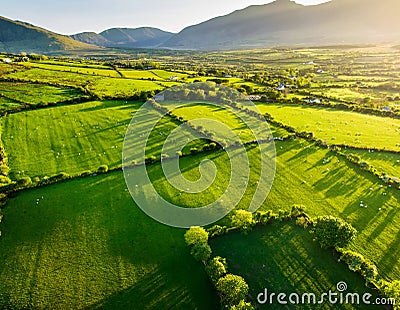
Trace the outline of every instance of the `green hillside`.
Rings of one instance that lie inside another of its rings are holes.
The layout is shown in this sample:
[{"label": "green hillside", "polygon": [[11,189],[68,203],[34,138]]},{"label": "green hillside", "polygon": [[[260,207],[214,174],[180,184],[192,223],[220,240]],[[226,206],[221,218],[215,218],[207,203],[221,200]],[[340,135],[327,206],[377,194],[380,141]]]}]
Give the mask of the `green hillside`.
[{"label": "green hillside", "polygon": [[19,53],[23,52],[30,53],[50,53],[59,52],[67,50],[79,50],[98,49],[98,47],[76,41],[66,36],[60,35],[36,26],[26,23],[18,21],[14,21],[0,16],[0,51],[11,53]]}]

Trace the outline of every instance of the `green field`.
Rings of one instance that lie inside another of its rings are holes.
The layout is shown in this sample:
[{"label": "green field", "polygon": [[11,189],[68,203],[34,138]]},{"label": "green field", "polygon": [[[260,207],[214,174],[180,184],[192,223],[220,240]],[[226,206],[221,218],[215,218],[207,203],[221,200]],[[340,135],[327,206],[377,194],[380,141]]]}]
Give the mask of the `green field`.
[{"label": "green field", "polygon": [[119,71],[121,72],[124,77],[131,79],[148,79],[161,80],[159,81],[165,80],[152,72],[154,71],[146,70],[124,70],[120,69]]},{"label": "green field", "polygon": [[90,84],[88,88],[96,95],[100,97],[113,98],[125,98],[130,97],[142,91],[152,91],[156,92],[160,91],[165,88],[156,83],[151,81],[141,80],[135,80],[119,78],[105,78]]},{"label": "green field", "polygon": [[[298,132],[312,132],[315,139],[330,145],[343,145],[341,152],[355,155],[388,176],[400,178],[400,139],[400,118],[382,116],[381,106],[391,106],[391,113],[400,115],[400,70],[399,51],[386,47],[347,47],[285,48],[207,52],[140,49],[136,50],[114,49],[107,54],[106,49],[70,57],[38,57],[34,55],[1,55],[13,59],[13,64],[0,64],[0,130],[5,159],[1,166],[1,176],[10,200],[0,211],[0,309],[220,309],[218,297],[201,264],[195,261],[185,243],[184,230],[172,228],[152,220],[132,200],[124,177],[131,176],[136,185],[128,184],[132,193],[141,193],[156,209],[162,206],[160,198],[152,196],[152,186],[167,201],[184,208],[198,208],[218,201],[222,207],[250,209],[258,187],[265,189],[273,177],[261,176],[261,155],[277,159],[273,186],[259,210],[290,211],[293,205],[303,205],[310,217],[329,215],[342,218],[359,231],[349,248],[375,263],[381,279],[391,281],[400,280],[400,191],[334,151],[296,136],[276,125],[270,125],[271,133],[261,127],[260,120],[243,109],[258,110],[248,102],[238,102],[235,110],[223,105],[210,105],[209,99],[242,100],[229,90],[217,94],[223,87],[209,83],[207,93],[197,92],[186,83],[211,80],[224,83],[243,92],[260,95],[266,103],[256,103],[259,110]],[[331,250],[321,250],[306,230],[287,222],[276,222],[266,227],[258,227],[247,235],[234,233],[211,240],[213,254],[227,257],[230,272],[242,275],[250,285],[251,301],[265,288],[277,292],[325,292],[341,281],[347,282],[349,289],[363,292],[367,290],[361,277],[337,262]],[[174,99],[181,91],[196,99],[185,107],[177,107],[187,101],[158,100],[160,105],[169,109],[172,115],[162,116],[154,107],[144,110],[146,98],[175,85],[183,86],[171,94]],[[239,136],[242,142],[269,138],[276,137],[274,152],[266,141],[245,145],[249,162],[239,157],[241,148],[214,149],[206,136],[218,143],[235,144]],[[62,172],[72,175],[75,179],[37,188],[23,189],[29,175],[33,187]],[[333,105],[328,107],[295,104],[297,98],[304,101],[314,95],[324,97],[322,104]],[[354,103],[348,107],[375,109],[371,115],[334,108],[344,101]],[[143,163],[142,145],[148,125],[155,125],[144,146],[147,166],[131,167]],[[224,125],[231,128],[235,137],[222,136]],[[280,92],[274,89],[281,83],[295,85]],[[230,226],[231,221],[227,215],[215,224]],[[186,143],[181,157],[176,141]],[[147,68],[151,64],[160,69],[140,70],[128,68]],[[163,173],[172,167],[176,169],[167,178]],[[103,165],[115,171],[105,172],[98,169]],[[197,132],[182,123],[182,119],[195,127]],[[124,167],[125,176],[121,170],[122,160],[128,167]],[[204,167],[216,168],[215,175]],[[164,145],[168,136],[174,143]],[[276,164],[269,162],[266,166],[270,170]],[[143,181],[146,171],[151,181]],[[251,132],[243,119],[256,131]],[[0,192],[0,205],[5,201]],[[249,180],[244,174],[250,170]]]},{"label": "green field", "polygon": [[[99,102],[95,101],[77,105],[56,107],[43,110],[36,110],[12,114],[2,118],[3,136],[4,145],[8,154],[13,178],[19,178],[23,176],[38,177],[54,175],[63,172],[74,175],[87,170],[95,170],[101,165],[107,165],[111,168],[119,167],[121,163],[123,142],[128,125],[133,115],[141,105],[141,103],[120,101],[107,101]],[[147,153],[159,157],[165,137],[158,133],[163,132],[167,133],[174,129],[177,125],[167,118],[163,118],[157,125],[153,134],[150,138]],[[150,111],[141,120],[148,123],[153,118],[159,118],[158,112]],[[195,141],[185,149],[198,146],[201,141]],[[138,135],[135,139],[143,139]]]},{"label": "green field", "polygon": [[102,79],[102,76],[90,75],[85,75],[76,73],[47,70],[36,68],[29,70],[13,73],[6,75],[6,78],[16,79],[21,81],[34,82],[46,83],[66,86],[75,87],[80,87],[85,86],[92,82]]},{"label": "green field", "polygon": [[257,104],[258,107],[262,113],[269,113],[276,120],[293,127],[298,131],[302,131],[313,132],[316,138],[326,141],[327,144],[343,144],[356,147],[378,148],[399,151],[400,149],[400,120],[389,118],[325,108],[278,104]]},{"label": "green field", "polygon": [[120,77],[120,74],[118,72],[111,68],[99,68],[98,66],[93,68],[89,67],[68,66],[64,65],[59,65],[52,63],[53,64],[41,63],[28,63],[27,67],[44,69],[49,70],[65,72],[69,72],[82,74],[89,75],[96,75],[110,77]]},{"label": "green field", "polygon": [[[389,279],[397,279],[400,275],[400,259],[396,254],[399,249],[399,229],[400,213],[398,209],[399,192],[395,189],[383,187],[377,178],[360,169],[355,165],[347,163],[330,152],[298,141],[277,142],[277,159],[275,180],[272,189],[262,207],[263,210],[290,210],[291,206],[297,204],[303,204],[311,216],[328,215],[339,216],[352,224],[360,232],[352,247],[377,264],[380,274]],[[212,159],[221,173],[221,177],[217,177],[211,187],[203,194],[196,194],[182,193],[167,182],[161,170],[154,165],[149,168],[155,188],[167,199],[182,206],[193,207],[204,206],[220,197],[227,187],[230,174],[230,163],[226,153],[214,153],[210,155],[197,156],[197,160],[191,159],[184,170],[188,179],[199,177],[197,165],[203,159]],[[252,199],[259,180],[259,152],[257,148],[248,151],[251,168],[250,180],[247,185],[245,194],[237,207],[247,209]],[[231,205],[231,200],[223,202],[227,207]],[[360,200],[368,207],[360,207]]]},{"label": "green field", "polygon": [[376,168],[379,172],[384,173],[391,177],[400,178],[400,154],[396,154],[387,152],[367,151],[363,150],[347,149],[342,149],[341,151],[346,154],[353,154],[359,156],[362,161],[366,162]]},{"label": "green field", "polygon": [[11,309],[36,308],[64,309],[68,308],[137,309],[153,308],[160,309],[172,308],[177,309],[217,309],[217,297],[210,285],[201,265],[195,262],[190,255],[183,238],[184,230],[174,229],[158,223],[148,217],[135,205],[126,189],[125,182],[121,171],[104,176],[82,179],[22,193],[10,201],[4,212],[7,220],[1,228],[2,232],[0,258],[0,306]]},{"label": "green field", "polygon": [[[343,263],[339,263],[329,250],[322,250],[317,243],[312,241],[312,236],[302,228],[295,226],[294,222],[278,222],[267,226],[257,228],[246,236],[237,232],[210,240],[214,255],[227,258],[228,266],[231,273],[242,275],[249,285],[253,303],[257,305],[257,296],[267,288],[269,293],[286,293],[289,297],[290,293],[296,293],[300,296],[304,293],[314,293],[320,301],[320,295],[329,291],[337,292],[336,284],[342,281],[346,282],[348,286],[348,292],[357,292],[361,296],[365,293],[372,293],[371,301],[377,297],[376,292],[366,288],[363,280],[360,275],[349,271],[348,267]],[[273,305],[268,303],[260,307],[263,309],[333,309],[365,309],[366,305],[331,305],[326,298],[324,305],[305,304],[293,305],[280,305],[275,297]],[[366,309],[383,309],[385,307],[372,306]]]},{"label": "green field", "polygon": [[[271,138],[272,136],[277,137],[287,136],[288,132],[285,130],[271,125],[269,125],[271,132],[263,132],[259,125],[259,120],[253,117],[248,116],[244,112],[231,110],[227,107],[220,107],[204,103],[190,103],[189,105],[175,109],[172,112],[175,116],[182,117],[190,122],[196,119],[201,119],[214,120],[218,122],[218,125],[212,126],[206,126],[204,127],[216,137],[221,136],[224,131],[223,126],[219,126],[219,124],[223,124],[230,128],[243,143],[256,140],[256,136],[265,139]],[[168,107],[176,105],[172,104],[165,103]],[[247,127],[244,123],[244,120],[248,121]],[[251,130],[249,126],[254,129],[254,134]],[[232,143],[237,139],[233,139],[230,143]]]},{"label": "green field", "polygon": [[83,96],[82,92],[76,89],[70,88],[62,88],[46,85],[40,85],[40,87],[34,84],[26,83],[0,82],[0,95],[13,100],[31,105],[41,104],[45,105],[50,103],[54,103],[61,102],[69,100],[77,99]]}]

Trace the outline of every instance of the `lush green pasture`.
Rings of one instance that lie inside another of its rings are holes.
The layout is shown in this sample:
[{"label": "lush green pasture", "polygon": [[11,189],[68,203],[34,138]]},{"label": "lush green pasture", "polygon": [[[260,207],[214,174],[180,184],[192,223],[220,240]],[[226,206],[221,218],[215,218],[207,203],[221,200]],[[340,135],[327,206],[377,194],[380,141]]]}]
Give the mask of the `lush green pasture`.
[{"label": "lush green pasture", "polygon": [[[361,170],[355,165],[347,163],[330,152],[297,140],[287,142],[276,142],[277,155],[275,180],[271,191],[262,208],[266,210],[289,210],[293,204],[303,204],[311,216],[326,215],[338,216],[352,223],[360,233],[352,247],[376,263],[381,274],[388,279],[398,279],[400,275],[400,262],[398,257],[400,228],[398,224],[400,220],[399,203],[399,191],[395,189],[384,187],[378,179],[367,172]],[[167,199],[182,206],[197,207],[206,205],[220,197],[226,191],[231,172],[229,159],[224,152],[218,152],[208,155],[200,155],[183,159],[188,164],[181,164],[188,179],[199,178],[198,164],[205,159],[212,159],[220,171],[211,187],[207,189],[206,194],[193,194],[181,192],[167,183],[160,169],[157,165],[148,168],[155,187]],[[259,180],[259,150],[255,148],[248,151],[251,168],[250,180],[247,185],[239,183],[237,190],[242,186],[246,186],[246,192],[238,207],[247,209],[250,204]],[[229,206],[233,204],[228,198],[224,203]],[[364,207],[359,206],[362,200]]]},{"label": "lush green pasture", "polygon": [[177,76],[180,80],[183,79],[187,78],[188,75],[186,74],[172,71],[168,71],[164,70],[155,69],[150,71],[157,76],[161,78],[161,79],[168,80],[173,76]]},{"label": "lush green pasture", "polygon": [[69,86],[74,87],[79,87],[84,86],[94,81],[102,79],[102,77],[94,75],[85,75],[76,73],[56,71],[35,68],[31,69],[6,75],[7,78],[12,78],[17,79],[22,81],[33,82],[37,82],[53,84]]},{"label": "lush green pasture", "polygon": [[[370,293],[374,295],[371,300],[377,297],[376,292],[365,287],[364,281],[360,275],[350,271],[344,263],[337,263],[337,258],[333,256],[331,250],[322,250],[318,244],[312,241],[312,237],[305,229],[295,226],[294,222],[278,222],[265,227],[259,227],[246,236],[237,232],[211,240],[211,244],[214,254],[226,258],[230,272],[241,275],[245,278],[250,287],[250,293],[254,303],[257,304],[257,295],[267,289],[269,296],[273,293],[286,293],[289,297],[290,293],[296,293],[300,296],[305,293],[314,293],[318,302],[321,295],[329,291],[338,292],[336,288],[337,283],[344,281],[348,286],[347,292],[357,292],[361,296],[365,293]],[[315,309],[316,305],[311,304],[287,305],[280,305],[275,297],[272,306],[269,301],[260,308],[264,309]],[[365,305],[335,305],[335,309],[365,309]],[[330,309],[331,305],[326,298],[323,307],[317,309]],[[368,309],[383,309],[383,307],[368,307]]]},{"label": "lush green pasture", "polygon": [[161,80],[161,81],[165,79],[161,78],[153,73],[152,71],[148,70],[124,70],[120,69],[119,71],[121,72],[124,77],[131,79],[146,79]]},{"label": "lush green pasture", "polygon": [[324,108],[278,104],[258,104],[258,107],[262,113],[269,113],[277,120],[294,128],[299,131],[313,132],[317,139],[325,140],[329,144],[345,144],[350,146],[361,147],[380,148],[390,150],[400,150],[400,120],[345,111]]},{"label": "lush green pasture", "polygon": [[82,74],[89,75],[96,75],[110,77],[120,77],[119,73],[113,69],[111,68],[92,68],[73,66],[59,65],[55,64],[39,63],[27,63],[26,66],[28,67],[37,68],[56,71],[69,72]]},{"label": "lush green pasture", "polygon": [[127,190],[122,172],[116,172],[105,176],[80,179],[48,187],[23,192],[11,200],[4,211],[5,217],[1,225],[2,235],[0,239],[0,308],[13,309],[31,308],[68,309],[96,308],[111,309],[218,309],[217,298],[201,265],[191,257],[183,238],[184,230],[176,229],[160,224],[147,216],[135,205]]},{"label": "lush green pasture", "polygon": [[[137,102],[113,101],[96,102],[51,108],[43,110],[36,110],[12,114],[2,118],[3,136],[4,145],[9,157],[12,177],[17,178],[24,176],[36,177],[50,176],[60,172],[64,172],[75,175],[83,171],[97,169],[100,165],[107,164],[111,169],[121,165],[123,141],[130,121],[133,115],[142,104]],[[160,157],[163,143],[167,134],[177,126],[168,118],[163,118],[157,125],[149,139],[147,153],[155,156]],[[160,117],[157,111],[149,111],[140,119],[144,123]],[[198,146],[201,141],[195,141],[187,147]],[[139,134],[134,139],[143,139]]]},{"label": "lush green pasture", "polygon": [[[260,121],[253,117],[247,115],[241,111],[236,111],[237,115],[229,109],[229,107],[224,108],[204,103],[197,103],[175,109],[172,113],[187,120],[191,121],[197,119],[215,120],[219,123],[214,126],[207,124],[203,126],[206,129],[216,137],[220,137],[224,129],[218,124],[223,124],[230,128],[240,138],[243,143],[256,140],[256,136],[266,140],[270,134],[266,132],[262,132],[262,128],[258,125]],[[288,135],[287,131],[283,129],[272,126],[270,126],[272,136],[276,137],[280,137]],[[254,134],[249,127],[244,124],[244,120],[248,120],[250,125],[255,129]]]},{"label": "lush green pasture", "polygon": [[374,167],[379,171],[386,174],[391,177],[395,177],[400,178],[400,154],[396,154],[387,152],[368,151],[362,150],[346,149],[342,149],[342,152],[346,154],[352,154],[356,155],[360,157],[362,161],[366,162]]},{"label": "lush green pasture", "polygon": [[0,94],[0,112],[13,110],[18,108],[22,105],[20,103],[10,99],[2,96]]},{"label": "lush green pasture", "polygon": [[124,98],[132,96],[142,91],[160,91],[164,89],[164,87],[152,81],[141,80],[137,80],[118,78],[105,78],[90,84],[88,88],[95,94],[101,97],[118,98]]},{"label": "lush green pasture", "polygon": [[26,83],[4,82],[0,82],[0,94],[12,100],[31,105],[55,103],[69,100],[78,98],[83,96],[82,92],[76,89],[70,88],[62,88],[46,85],[41,85]]}]

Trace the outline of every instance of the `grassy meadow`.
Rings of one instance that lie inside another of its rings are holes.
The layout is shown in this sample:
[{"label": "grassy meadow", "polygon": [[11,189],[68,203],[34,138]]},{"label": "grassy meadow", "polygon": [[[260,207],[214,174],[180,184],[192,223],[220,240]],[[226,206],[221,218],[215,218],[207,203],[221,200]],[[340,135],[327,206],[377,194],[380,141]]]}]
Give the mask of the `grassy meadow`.
[{"label": "grassy meadow", "polygon": [[[218,297],[201,264],[194,260],[184,239],[185,230],[172,228],[156,222],[139,209],[129,193],[121,167],[123,157],[130,164],[142,152],[137,146],[143,140],[147,125],[156,124],[147,141],[145,154],[156,162],[145,166],[151,182],[135,189],[151,199],[150,185],[166,200],[184,208],[198,208],[219,200],[226,208],[234,206],[238,193],[244,192],[236,208],[248,210],[258,187],[267,185],[270,180],[261,179],[261,154],[277,159],[274,182],[260,210],[290,210],[293,205],[304,205],[310,217],[330,215],[342,218],[359,231],[349,248],[375,263],[381,278],[390,281],[400,280],[400,191],[328,149],[294,136],[278,126],[270,125],[271,133],[262,130],[258,119],[243,110],[252,106],[241,102],[239,111],[207,104],[207,98],[183,107],[175,108],[184,102],[163,101],[159,104],[170,109],[172,115],[163,117],[155,108],[141,110],[146,97],[173,86],[191,82],[211,80],[240,90],[245,96],[258,95],[266,102],[256,102],[258,109],[297,131],[313,132],[314,136],[330,145],[343,144],[342,153],[356,155],[388,176],[400,178],[400,144],[399,51],[377,50],[371,47],[291,48],[287,47],[246,51],[199,52],[114,50],[109,56],[91,54],[90,59],[49,58],[16,63],[21,55],[12,55],[13,64],[0,64],[0,121],[1,141],[7,161],[2,164],[2,180],[17,181],[24,177],[40,180],[65,172],[75,178],[57,184],[27,189],[15,188],[8,193],[9,200],[0,212],[0,309],[221,309]],[[229,271],[243,276],[249,285],[251,301],[265,288],[278,292],[325,292],[344,280],[352,291],[369,292],[360,276],[352,272],[329,250],[321,250],[307,231],[289,222],[276,222],[268,226],[257,228],[247,235],[233,233],[211,240],[213,254],[227,257]],[[179,160],[179,167],[188,187],[179,189],[173,185],[182,181],[178,173],[171,175],[171,185],[163,171],[177,154],[176,145],[163,149],[167,137],[182,124],[179,118],[186,120],[200,131],[209,133],[217,142],[225,124],[245,143],[259,138],[284,137],[288,139],[275,141],[276,155],[267,144],[245,146],[250,164],[244,161],[232,168],[228,150],[236,157],[240,149],[197,151],[210,141],[190,128],[173,138],[187,143]],[[350,102],[356,106],[374,109],[375,114],[382,114],[381,107],[387,106],[394,117],[370,115],[330,108],[303,105],[308,98],[314,95],[332,103]],[[215,178],[198,168],[213,161],[216,168]],[[205,182],[211,182],[201,193],[192,193],[189,187]],[[140,179],[142,171],[136,167],[129,167],[129,176]],[[101,175],[95,174],[102,164],[113,170]],[[229,182],[234,168],[240,172],[229,189]],[[222,225],[230,225],[228,215],[216,223]],[[292,84],[283,91],[276,90],[280,83]],[[256,130],[253,134],[240,117],[247,120]],[[198,123],[200,117],[220,123]],[[125,143],[127,153],[121,154],[126,133],[130,134]],[[244,175],[249,167],[251,172],[248,181]],[[342,307],[341,309],[364,309],[360,307]],[[153,66],[157,69],[138,70]],[[133,127],[128,126],[134,116]]]},{"label": "grassy meadow", "polygon": [[109,175],[75,180],[54,186],[27,191],[12,199],[4,211],[7,221],[2,227],[0,259],[0,306],[8,308],[49,308],[53,309],[80,308],[122,309],[126,308],[157,309],[173,308],[178,309],[214,309],[218,307],[217,298],[201,265],[195,262],[190,255],[183,238],[184,230],[174,229],[158,223],[145,215],[134,203],[127,190],[122,172],[115,172]]},{"label": "grassy meadow", "polygon": [[258,104],[257,106],[262,113],[269,113],[276,120],[293,127],[298,131],[302,131],[313,132],[316,138],[326,141],[327,144],[342,144],[355,147],[378,148],[387,150],[400,151],[400,120],[391,118],[383,117],[325,108],[292,105],[270,104]]}]

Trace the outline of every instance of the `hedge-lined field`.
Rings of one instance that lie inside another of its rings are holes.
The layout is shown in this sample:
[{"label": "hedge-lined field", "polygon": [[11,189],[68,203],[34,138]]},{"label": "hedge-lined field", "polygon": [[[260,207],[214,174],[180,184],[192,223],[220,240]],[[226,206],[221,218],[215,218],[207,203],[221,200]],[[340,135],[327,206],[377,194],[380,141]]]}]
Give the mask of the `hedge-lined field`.
[{"label": "hedge-lined field", "polygon": [[[355,165],[347,163],[341,158],[336,157],[332,152],[297,140],[285,142],[276,142],[277,150],[277,167],[273,187],[262,207],[265,210],[289,210],[293,204],[301,204],[306,206],[307,213],[311,216],[328,215],[338,216],[351,223],[359,232],[354,248],[366,257],[375,262],[381,275],[389,279],[397,279],[400,275],[400,266],[397,254],[399,245],[399,229],[400,213],[398,209],[399,190],[385,187],[378,179],[367,172],[361,170]],[[211,159],[216,163],[219,173],[211,187],[203,194],[182,193],[167,183],[161,169],[156,165],[148,168],[155,187],[163,196],[182,206],[195,207],[206,205],[220,197],[226,190],[230,174],[230,163],[226,154],[222,152],[215,152],[209,155],[204,154],[182,159],[184,173],[190,181],[199,179],[198,163],[207,158]],[[248,209],[259,180],[259,150],[255,148],[248,151],[251,168],[250,180],[247,186],[239,182],[239,186],[246,186],[246,192],[238,207]],[[232,203],[229,199],[224,202],[228,207]]]},{"label": "hedge-lined field", "polygon": [[164,89],[164,87],[152,81],[142,80],[137,80],[118,78],[105,78],[94,82],[90,84],[88,88],[96,95],[100,97],[109,98],[125,98],[134,96],[143,91],[149,92],[152,91],[156,92],[160,91]]},{"label": "hedge-lined field", "polygon": [[400,120],[386,117],[382,117],[332,109],[325,108],[290,105],[278,104],[257,104],[258,107],[262,113],[270,113],[274,119],[285,124],[293,127],[298,131],[302,131],[313,132],[315,138],[323,140],[328,144],[343,144],[356,147],[375,148],[390,150],[400,151]]},{"label": "hedge-lined field", "polygon": [[[371,302],[377,297],[376,291],[365,287],[365,282],[359,274],[350,271],[345,263],[338,263],[330,250],[320,248],[319,244],[313,241],[309,232],[293,223],[283,222],[276,222],[265,227],[260,227],[255,229],[247,235],[237,232],[210,240],[214,255],[226,258],[230,272],[243,276],[249,285],[253,303],[258,304],[256,299],[259,293],[264,293],[265,288],[269,293],[266,304],[262,305],[260,309],[315,309],[317,305],[309,304],[290,305],[286,306],[279,304],[275,296],[272,305],[268,301],[272,293],[284,293],[288,295],[295,293],[301,296],[305,293],[314,293],[318,302],[322,293],[337,292],[336,285],[342,281],[346,282],[348,287],[347,292],[356,292],[361,296],[366,293],[372,293]],[[365,305],[344,305],[336,304],[333,309],[365,309]],[[328,298],[326,298],[322,309],[330,309],[333,305],[329,304]],[[384,309],[384,306],[372,306],[367,309]]]},{"label": "hedge-lined field", "polygon": [[218,304],[217,296],[209,284],[208,279],[202,267],[193,260],[188,251],[183,238],[184,230],[170,228],[153,220],[142,212],[135,204],[127,191],[122,172],[115,172],[108,175],[75,180],[49,187],[26,191],[11,200],[4,211],[6,220],[1,226],[2,234],[0,241],[0,303],[2,307],[14,309],[29,308],[46,308],[57,309],[90,307],[108,309],[146,309],[151,308],[164,309],[168,308],[181,309],[216,309]]},{"label": "hedge-lined field", "polygon": [[5,76],[6,78],[11,79],[15,79],[21,81],[34,82],[47,83],[55,85],[60,85],[74,87],[80,87],[85,86],[90,83],[99,80],[103,78],[101,76],[91,75],[86,75],[75,73],[69,72],[65,72],[49,70],[36,68],[28,70],[12,73]]},{"label": "hedge-lined field", "polygon": [[45,105],[50,103],[54,103],[61,102],[69,100],[77,99],[83,96],[83,93],[79,90],[71,88],[63,88],[46,85],[38,85],[27,83],[0,82],[0,94],[10,99],[31,105],[35,105],[40,104]]},{"label": "hedge-lined field", "polygon": [[27,64],[28,67],[44,69],[56,71],[76,73],[88,75],[96,75],[110,77],[120,77],[119,73],[113,69],[109,67],[99,68],[98,66],[96,67],[82,67],[74,66],[58,65],[54,63],[49,64],[47,63],[32,63],[34,62]]},{"label": "hedge-lined field", "polygon": [[[93,171],[102,165],[108,165],[109,169],[121,166],[123,141],[129,124],[133,115],[142,104],[137,102],[113,101],[96,101],[82,104],[22,112],[9,115],[1,119],[3,131],[3,139],[6,151],[9,155],[9,161],[11,168],[11,176],[16,179],[25,176],[36,177],[51,176],[61,172],[76,175],[84,171]],[[168,118],[163,118],[157,125],[148,142],[148,156],[153,155],[159,158],[161,154],[161,150],[166,134],[178,126]],[[142,122],[149,122],[151,118],[159,118],[158,111],[149,111],[148,119],[143,115]],[[201,145],[201,141],[195,141],[187,147],[187,149]],[[142,139],[139,134],[135,139]]]}]

